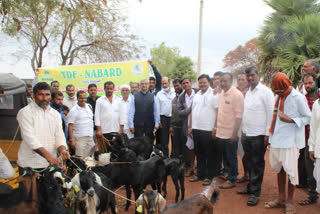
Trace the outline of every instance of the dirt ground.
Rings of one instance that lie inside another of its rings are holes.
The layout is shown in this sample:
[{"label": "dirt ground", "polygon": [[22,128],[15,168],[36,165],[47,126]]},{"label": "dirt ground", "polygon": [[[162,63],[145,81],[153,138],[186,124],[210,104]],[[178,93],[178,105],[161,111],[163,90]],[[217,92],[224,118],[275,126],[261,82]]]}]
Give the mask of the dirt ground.
[{"label": "dirt ground", "polygon": [[[268,158],[269,154],[267,150],[265,158],[266,158],[266,166],[262,188],[262,191],[258,205],[254,207],[250,207],[246,205],[247,200],[248,196],[244,195],[240,195],[236,194],[236,190],[243,189],[246,185],[246,183],[239,184],[234,188],[226,190],[220,190],[220,196],[218,201],[214,206],[214,214],[248,214],[246,213],[255,214],[280,214],[284,213],[284,208],[270,209],[265,209],[263,206],[265,202],[272,200],[277,196],[277,185],[276,174],[270,167]],[[298,214],[320,214],[320,200],[315,204],[307,206],[303,206],[298,205],[298,201],[307,197],[306,189],[296,189],[295,196],[294,204],[296,208]],[[189,178],[185,178],[185,186],[186,190],[185,195],[185,199],[206,189],[203,187],[201,182],[193,183],[189,182]],[[167,204],[173,204],[174,202],[175,191],[174,186],[170,178],[169,177],[167,187],[168,192],[167,199]],[[125,200],[121,199],[117,196],[118,213],[134,213],[134,207],[132,204],[128,212],[125,212],[124,209]],[[243,171],[242,166],[238,160],[239,164],[239,176],[243,176]],[[124,188],[117,192],[125,197],[125,192]],[[224,181],[217,179],[218,183],[222,183]]]}]

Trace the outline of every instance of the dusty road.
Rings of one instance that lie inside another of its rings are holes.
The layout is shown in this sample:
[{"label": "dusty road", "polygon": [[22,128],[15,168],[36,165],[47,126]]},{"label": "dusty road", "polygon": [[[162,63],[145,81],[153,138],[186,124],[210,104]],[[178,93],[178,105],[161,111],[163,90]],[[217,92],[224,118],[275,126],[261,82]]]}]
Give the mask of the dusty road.
[{"label": "dusty road", "polygon": [[[240,195],[236,194],[236,190],[244,188],[247,183],[239,184],[234,188],[226,190],[220,190],[220,197],[214,207],[214,214],[248,214],[246,213],[255,214],[283,214],[285,210],[281,208],[275,209],[266,209],[263,207],[264,203],[272,199],[277,196],[277,190],[276,173],[272,171],[269,164],[268,157],[269,153],[266,151],[266,167],[260,200],[258,205],[254,207],[248,207],[246,204],[247,200],[247,196]],[[298,205],[298,200],[307,198],[306,189],[296,189],[295,198],[295,204],[296,210],[298,214],[320,214],[320,201],[316,204],[311,205],[307,206],[303,206]],[[186,190],[186,198],[187,198],[202,191],[204,188],[200,182],[196,183],[191,183],[187,177],[185,182]],[[167,204],[171,204],[174,203],[174,198],[175,194],[174,185],[169,177],[167,190],[168,188]],[[124,211],[124,200],[117,197],[118,213],[134,213],[134,206],[131,206],[129,211],[127,212]],[[122,189],[117,192],[124,196],[126,191]],[[239,164],[240,175],[242,175],[243,170],[241,165]],[[219,179],[216,180],[220,183],[224,182]]]}]

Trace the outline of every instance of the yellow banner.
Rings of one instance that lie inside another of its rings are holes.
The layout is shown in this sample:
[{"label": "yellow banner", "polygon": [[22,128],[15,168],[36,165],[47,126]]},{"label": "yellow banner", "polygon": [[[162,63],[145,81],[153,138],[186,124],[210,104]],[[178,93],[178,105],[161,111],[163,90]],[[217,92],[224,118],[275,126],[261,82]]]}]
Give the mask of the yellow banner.
[{"label": "yellow banner", "polygon": [[97,86],[98,95],[104,95],[104,90],[103,86],[106,81],[112,81],[115,85],[115,93],[120,96],[120,86],[124,84],[130,84],[130,82],[138,82],[144,78],[148,78],[149,74],[149,66],[147,61],[139,61],[137,62],[125,62],[119,63],[97,64],[88,65],[70,66],[66,66],[51,68],[39,68],[39,72],[38,79],[39,82],[46,82],[49,84],[56,79],[60,84],[60,91],[65,94],[66,90],[65,87],[69,84],[75,85],[75,91],[83,90],[83,91],[87,92],[87,88],[90,83],[95,83]]}]

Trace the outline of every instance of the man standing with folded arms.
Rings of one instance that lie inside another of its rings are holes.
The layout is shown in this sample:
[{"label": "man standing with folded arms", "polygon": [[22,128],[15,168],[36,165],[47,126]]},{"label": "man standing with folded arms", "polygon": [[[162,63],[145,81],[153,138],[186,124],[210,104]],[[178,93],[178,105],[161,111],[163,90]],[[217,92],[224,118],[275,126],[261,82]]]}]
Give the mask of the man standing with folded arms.
[{"label": "man standing with folded arms", "polygon": [[246,155],[246,166],[248,167],[249,177],[249,182],[246,188],[236,192],[239,194],[246,194],[250,195],[246,205],[250,206],[254,206],[258,203],[258,199],[260,195],[262,182],[263,180],[265,165],[265,161],[264,156],[266,147],[268,142],[269,130],[272,118],[274,101],[274,96],[271,90],[262,84],[260,82],[259,70],[253,66],[247,68],[245,71],[249,84],[249,88],[244,99],[244,109],[242,121],[242,134],[241,139],[244,151]]}]

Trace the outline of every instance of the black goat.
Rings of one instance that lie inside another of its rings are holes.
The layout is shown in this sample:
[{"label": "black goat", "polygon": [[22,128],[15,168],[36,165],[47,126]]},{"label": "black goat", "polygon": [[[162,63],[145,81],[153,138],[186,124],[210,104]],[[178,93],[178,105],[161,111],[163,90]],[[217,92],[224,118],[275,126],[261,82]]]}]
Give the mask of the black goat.
[{"label": "black goat", "polygon": [[47,214],[53,214],[58,213],[63,214],[67,214],[71,213],[64,206],[61,200],[62,193],[61,191],[61,187],[57,179],[54,175],[57,172],[61,173],[61,170],[59,168],[52,166],[47,169],[43,174],[43,175],[38,178],[37,182],[37,186],[40,202],[40,213]]},{"label": "black goat", "polygon": [[[161,182],[166,173],[165,166],[162,157],[157,155],[152,157],[147,160],[124,164],[113,164],[98,168],[97,166],[91,170],[98,171],[104,174],[111,179],[114,185],[114,188],[120,187],[121,185],[125,185],[127,194],[127,198],[130,199],[131,197],[131,192],[130,185],[133,189],[136,200],[142,192],[147,185],[151,184],[153,189],[157,188],[160,192]],[[130,201],[127,201],[126,208],[126,212],[130,205]]]},{"label": "black goat", "polygon": [[95,173],[90,169],[88,170],[84,170],[76,175],[72,179],[72,183],[77,193],[76,200],[75,208],[76,213],[102,213],[110,208],[113,214],[117,213],[116,208],[115,196],[113,194],[102,187],[103,186],[111,190],[112,185],[111,180],[104,175],[100,173]]},{"label": "black goat", "polygon": [[126,134],[119,134],[114,137],[112,141],[112,149],[110,149],[114,151],[118,151],[122,148],[128,148],[135,152],[138,160],[145,160],[149,158],[153,148],[153,139],[150,138],[146,136],[141,137],[137,137],[129,139],[128,138]]},{"label": "black goat", "polygon": [[69,213],[67,209],[63,205],[61,201],[61,195],[60,186],[57,179],[54,175],[57,171],[62,171],[56,166],[49,166],[44,172],[42,176],[38,174],[33,172],[32,169],[26,169],[26,176],[19,176],[18,179],[19,184],[19,188],[13,190],[9,192],[4,194],[0,194],[0,213],[42,213],[63,213],[61,214]]},{"label": "black goat", "polygon": [[[170,175],[175,186],[176,194],[175,198],[175,202],[178,202],[180,189],[182,190],[181,191],[181,200],[184,200],[185,189],[184,184],[184,179],[185,163],[182,155],[178,157],[180,158],[166,158],[163,160],[165,165],[166,170],[166,174],[163,178],[162,191],[163,189],[163,197],[166,198],[167,192],[166,183],[167,185],[167,177]],[[163,153],[156,147],[152,153],[151,152],[151,156],[158,155],[162,157],[163,157]],[[179,183],[177,182],[180,182],[180,188],[179,187]]]}]

